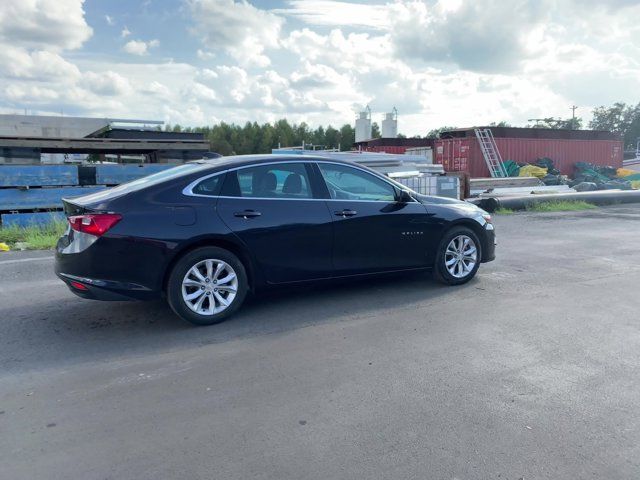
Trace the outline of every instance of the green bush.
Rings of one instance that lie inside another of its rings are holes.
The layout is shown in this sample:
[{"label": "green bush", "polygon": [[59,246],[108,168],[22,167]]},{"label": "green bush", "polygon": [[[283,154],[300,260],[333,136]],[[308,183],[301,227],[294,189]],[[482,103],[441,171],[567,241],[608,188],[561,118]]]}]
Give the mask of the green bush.
[{"label": "green bush", "polygon": [[41,225],[33,225],[25,227],[14,226],[4,227],[0,228],[0,241],[5,243],[12,247],[17,243],[25,243],[27,249],[51,249],[55,247],[58,239],[64,232],[67,226],[65,221],[56,220],[49,223]]}]

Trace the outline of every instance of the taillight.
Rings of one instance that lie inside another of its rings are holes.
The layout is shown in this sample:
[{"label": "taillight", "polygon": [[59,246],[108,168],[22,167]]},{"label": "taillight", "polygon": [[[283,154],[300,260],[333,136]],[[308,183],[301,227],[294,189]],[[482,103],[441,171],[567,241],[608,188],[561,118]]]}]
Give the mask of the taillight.
[{"label": "taillight", "polygon": [[121,220],[122,216],[118,214],[105,213],[103,214],[92,214],[80,215],[68,217],[68,220],[71,228],[79,232],[85,233],[96,236],[101,236],[114,226],[117,222]]},{"label": "taillight", "polygon": [[72,287],[78,290],[86,291],[89,289],[85,285],[81,283],[76,281],[69,282]]}]

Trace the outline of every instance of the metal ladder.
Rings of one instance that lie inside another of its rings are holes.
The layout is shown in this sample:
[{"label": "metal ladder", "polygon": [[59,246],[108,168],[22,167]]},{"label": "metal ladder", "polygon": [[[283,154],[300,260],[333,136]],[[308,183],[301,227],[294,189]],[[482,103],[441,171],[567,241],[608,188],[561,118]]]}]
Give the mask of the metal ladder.
[{"label": "metal ladder", "polygon": [[477,138],[484,158],[487,166],[492,177],[497,178],[507,177],[507,173],[502,163],[502,159],[499,152],[492,133],[490,129],[474,129]]}]

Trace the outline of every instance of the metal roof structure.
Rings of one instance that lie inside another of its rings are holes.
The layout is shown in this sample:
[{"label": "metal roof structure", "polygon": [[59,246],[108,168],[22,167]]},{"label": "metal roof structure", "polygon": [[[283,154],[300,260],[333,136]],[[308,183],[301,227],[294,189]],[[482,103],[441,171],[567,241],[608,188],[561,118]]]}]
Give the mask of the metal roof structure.
[{"label": "metal roof structure", "polygon": [[124,126],[128,128],[156,128],[165,122],[156,120],[109,118],[38,115],[0,114],[0,136],[35,137],[51,137],[82,138],[116,126]]},{"label": "metal roof structure", "polygon": [[490,129],[494,137],[498,138],[521,138],[544,139],[567,140],[620,140],[621,136],[617,133],[603,130],[577,130],[563,129],[508,127],[486,126],[475,126],[477,127],[460,128],[444,131],[440,133],[440,138],[455,138],[476,137],[475,129]]},{"label": "metal roof structure", "polygon": [[209,150],[209,144],[201,133],[170,132],[159,130],[164,121],[105,118],[21,115],[0,115],[0,164],[39,163],[42,159],[41,154],[85,154],[146,155],[151,163],[167,159],[183,161],[199,158]]},{"label": "metal roof structure", "polygon": [[18,137],[0,136],[0,148],[37,148],[43,153],[111,153],[120,154],[133,153],[142,154],[157,151],[209,151],[209,143],[203,139],[197,140],[188,140],[180,139],[174,140],[162,139],[120,139],[96,137],[92,138]]},{"label": "metal roof structure", "polygon": [[428,138],[397,138],[380,138],[370,139],[359,142],[355,142],[353,145],[354,148],[363,147],[377,147],[392,146],[413,147],[432,146],[434,139]]}]

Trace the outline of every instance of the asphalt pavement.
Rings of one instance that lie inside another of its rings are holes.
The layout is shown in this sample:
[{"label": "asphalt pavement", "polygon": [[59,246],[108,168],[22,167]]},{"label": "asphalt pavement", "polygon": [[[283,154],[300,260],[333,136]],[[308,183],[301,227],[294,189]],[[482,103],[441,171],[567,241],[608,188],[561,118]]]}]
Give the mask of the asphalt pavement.
[{"label": "asphalt pavement", "polygon": [[163,303],[95,302],[77,298],[53,276],[51,252],[11,252],[0,254],[0,478],[13,479],[459,479],[640,479],[640,204],[573,213],[504,215],[496,218],[498,236],[497,261],[482,266],[476,279],[461,287],[443,287],[424,275],[411,275],[330,286],[287,289],[254,298],[232,319],[214,327],[195,328],[177,319]]}]

